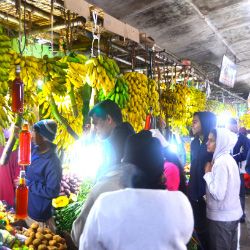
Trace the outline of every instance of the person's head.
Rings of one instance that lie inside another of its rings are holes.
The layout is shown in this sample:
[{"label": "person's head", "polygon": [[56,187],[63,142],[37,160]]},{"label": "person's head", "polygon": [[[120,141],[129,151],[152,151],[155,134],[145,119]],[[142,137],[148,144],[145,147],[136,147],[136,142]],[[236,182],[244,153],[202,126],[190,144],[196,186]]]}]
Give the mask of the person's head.
[{"label": "person's head", "polygon": [[230,154],[230,152],[234,147],[238,139],[237,135],[226,128],[218,128],[211,130],[211,131],[208,138],[209,138],[208,142],[207,143],[207,151],[211,153],[213,153],[213,159],[215,160],[221,156],[221,155],[228,154],[226,155]]},{"label": "person's head", "polygon": [[193,120],[191,125],[192,131],[194,136],[202,136],[207,138],[209,133],[211,129],[216,127],[217,122],[217,118],[216,117],[213,113],[209,112],[195,112],[193,116]]},{"label": "person's head", "polygon": [[161,117],[160,117],[157,122],[157,128],[161,130],[165,129],[166,125],[166,124],[163,118]]},{"label": "person's head", "polygon": [[240,127],[239,130],[239,132],[245,135],[247,135],[247,131],[245,127]]},{"label": "person's head", "polygon": [[44,119],[46,120],[42,120],[34,124],[33,128],[34,128],[33,138],[34,144],[40,146],[46,143],[53,143],[53,142],[55,139],[57,131],[57,124],[54,120]]},{"label": "person's head", "polygon": [[216,144],[217,133],[216,129],[212,129],[210,133],[209,134],[207,144],[206,142],[207,148],[207,152],[213,153],[215,152]]},{"label": "person's head", "polygon": [[109,137],[116,126],[122,123],[123,119],[122,120],[122,115],[120,107],[114,102],[108,99],[97,104],[90,110],[89,115],[92,119],[93,124],[97,135],[101,139],[106,139]]},{"label": "person's head", "polygon": [[238,133],[238,124],[236,119],[235,118],[231,118],[227,121],[226,126],[226,128],[230,130],[230,131],[234,133]]},{"label": "person's head", "polygon": [[162,181],[162,177],[164,174],[164,162],[163,149],[159,140],[152,137],[152,133],[149,131],[143,130],[137,134],[131,135],[128,138],[125,144],[125,149],[123,161],[125,163],[131,164],[135,166],[134,174],[131,181],[132,187],[137,188],[160,189],[165,189],[166,187]]}]

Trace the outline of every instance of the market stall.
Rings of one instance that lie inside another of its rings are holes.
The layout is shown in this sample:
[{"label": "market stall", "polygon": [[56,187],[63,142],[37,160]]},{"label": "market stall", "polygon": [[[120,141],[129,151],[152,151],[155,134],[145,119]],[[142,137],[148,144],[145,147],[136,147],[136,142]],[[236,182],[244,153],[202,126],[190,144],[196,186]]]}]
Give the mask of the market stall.
[{"label": "market stall", "polygon": [[[42,0],[31,17],[31,3],[24,1],[15,7],[20,19],[12,18],[0,25],[0,142],[3,147],[5,142],[3,130],[9,128],[13,121],[20,129],[24,120],[32,127],[35,122],[44,119],[50,119],[55,120],[58,126],[56,138],[54,142],[57,146],[57,151],[63,163],[63,173],[60,192],[59,196],[52,200],[56,225],[56,234],[35,224],[28,228],[17,220],[14,209],[8,209],[8,204],[0,203],[0,245],[15,249],[46,249],[74,249],[69,240],[73,222],[78,216],[92,186],[98,165],[98,147],[86,144],[89,134],[90,119],[87,112],[98,102],[109,99],[117,103],[121,109],[123,120],[129,122],[137,132],[145,129],[147,115],[152,115],[153,121],[150,128],[156,128],[156,122],[159,118],[163,118],[168,129],[170,146],[174,148],[174,136],[183,139],[185,143],[186,157],[185,173],[188,181],[190,166],[190,142],[189,133],[194,113],[200,111],[210,111],[215,113],[223,126],[226,117],[238,117],[246,113],[225,100],[219,101],[222,88],[213,88],[214,96],[208,93],[209,85],[206,78],[195,67],[191,71],[191,65],[174,59],[164,51],[152,49],[153,43],[150,49],[140,49],[145,45],[150,46],[150,39],[139,34],[137,38],[128,37],[123,42],[113,29],[104,28],[104,16],[102,11],[94,6],[89,6],[90,18],[85,20],[75,13],[56,1],[49,5]],[[21,111],[12,110],[17,100],[13,97],[17,91],[13,83],[19,76],[24,85],[23,99],[24,103]],[[7,165],[12,150],[18,147],[18,141],[12,132],[1,160],[1,165]],[[245,115],[241,119],[242,125],[249,127],[249,117]],[[2,6],[6,12],[12,13],[12,8],[6,3]],[[29,16],[29,28],[25,27],[27,24],[26,15]],[[90,170],[89,164],[90,157],[92,166]],[[37,22],[35,15],[39,16]],[[118,57],[119,52],[123,54]],[[45,24],[41,25],[43,20]]]}]

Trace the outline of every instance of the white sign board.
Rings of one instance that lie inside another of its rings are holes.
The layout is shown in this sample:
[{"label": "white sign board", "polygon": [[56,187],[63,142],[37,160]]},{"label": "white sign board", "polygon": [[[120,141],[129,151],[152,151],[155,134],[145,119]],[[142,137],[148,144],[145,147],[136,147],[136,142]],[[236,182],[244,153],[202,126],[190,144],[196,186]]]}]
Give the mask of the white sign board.
[{"label": "white sign board", "polygon": [[236,78],[236,64],[232,62],[229,58],[224,55],[223,57],[221,69],[219,81],[224,84],[232,88],[234,87],[234,85]]}]

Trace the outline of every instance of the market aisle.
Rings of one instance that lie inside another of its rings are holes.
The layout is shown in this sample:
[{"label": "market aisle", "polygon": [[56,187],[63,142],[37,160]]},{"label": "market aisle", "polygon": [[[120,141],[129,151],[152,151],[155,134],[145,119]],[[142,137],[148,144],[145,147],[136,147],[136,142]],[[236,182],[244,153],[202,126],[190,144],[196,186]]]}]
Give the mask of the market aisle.
[{"label": "market aisle", "polygon": [[249,194],[247,195],[246,196],[245,212],[246,216],[246,223],[242,223],[241,226],[241,234],[240,245],[240,249],[246,250],[250,250],[250,194]]}]

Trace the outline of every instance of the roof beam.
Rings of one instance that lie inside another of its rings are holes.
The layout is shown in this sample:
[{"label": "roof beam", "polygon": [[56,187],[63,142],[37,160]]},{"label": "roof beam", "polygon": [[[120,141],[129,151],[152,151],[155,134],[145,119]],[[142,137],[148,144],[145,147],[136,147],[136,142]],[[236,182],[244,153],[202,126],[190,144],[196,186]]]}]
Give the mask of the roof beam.
[{"label": "roof beam", "polygon": [[[50,20],[50,15],[49,13],[38,8],[31,4],[26,3],[26,7],[24,1],[21,1],[21,7],[23,10],[25,5],[26,10],[32,13],[37,16],[41,17],[47,20]],[[56,21],[62,21],[62,19],[57,16],[54,15],[53,19]],[[15,5],[16,1],[14,0],[8,0],[6,1],[12,4]]]}]

